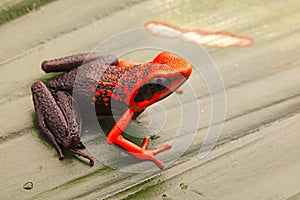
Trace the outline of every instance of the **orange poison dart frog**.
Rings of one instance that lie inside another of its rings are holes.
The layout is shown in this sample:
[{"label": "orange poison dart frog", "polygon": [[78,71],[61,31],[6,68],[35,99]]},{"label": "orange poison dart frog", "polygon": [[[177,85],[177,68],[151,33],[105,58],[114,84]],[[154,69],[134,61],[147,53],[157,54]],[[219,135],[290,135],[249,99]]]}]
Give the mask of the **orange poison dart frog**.
[{"label": "orange poison dart frog", "polygon": [[[119,61],[115,56],[93,53],[79,54],[52,60],[42,62],[42,68],[46,73],[53,72],[65,72],[64,74],[49,82],[47,86],[42,82],[36,82],[31,87],[34,105],[40,129],[48,137],[58,150],[60,159],[65,158],[62,152],[61,145],[74,153],[89,160],[91,167],[94,163],[93,158],[79,151],[85,147],[80,138],[81,124],[81,119],[72,106],[73,100],[72,93],[77,92],[84,100],[93,104],[98,116],[105,115],[112,115],[112,105],[117,105],[119,117],[107,135],[105,140],[110,144],[117,145],[137,158],[143,160],[151,160],[161,168],[165,167],[163,163],[154,156],[156,154],[165,150],[171,147],[169,143],[155,150],[149,150],[146,148],[149,141],[149,137],[144,138],[143,144],[139,146],[124,138],[122,134],[131,121],[144,111],[150,105],[163,99],[180,87],[189,77],[192,71],[192,67],[187,61],[168,52],[162,52],[155,57],[151,62],[141,64],[124,61]],[[75,90],[75,81],[80,84]]]}]

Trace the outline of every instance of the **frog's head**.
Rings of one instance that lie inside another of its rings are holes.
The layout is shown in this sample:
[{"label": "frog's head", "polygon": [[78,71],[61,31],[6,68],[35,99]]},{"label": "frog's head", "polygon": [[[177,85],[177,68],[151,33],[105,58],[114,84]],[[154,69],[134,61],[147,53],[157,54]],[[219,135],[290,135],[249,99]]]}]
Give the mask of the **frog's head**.
[{"label": "frog's head", "polygon": [[140,65],[142,72],[139,77],[134,89],[129,100],[130,107],[137,111],[142,110],[154,103],[159,101],[163,99],[175,91],[182,84],[188,79],[192,71],[192,66],[187,61],[172,54],[168,52],[163,52],[155,57],[153,61],[145,64]]}]

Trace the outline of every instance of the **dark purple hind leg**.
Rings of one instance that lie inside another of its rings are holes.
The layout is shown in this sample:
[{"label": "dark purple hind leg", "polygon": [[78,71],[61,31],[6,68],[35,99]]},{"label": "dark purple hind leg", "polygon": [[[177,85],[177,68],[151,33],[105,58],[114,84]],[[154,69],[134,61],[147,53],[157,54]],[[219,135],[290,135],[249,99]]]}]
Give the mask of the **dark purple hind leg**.
[{"label": "dark purple hind leg", "polygon": [[99,64],[108,65],[116,65],[118,61],[118,60],[115,56],[109,55],[105,55],[97,53],[82,53],[84,54],[79,54],[65,57],[52,60],[45,61],[42,63],[42,67],[45,72],[66,72],[66,73],[55,79],[51,81],[48,85],[49,89],[52,91],[59,91],[57,90],[65,91],[69,92],[71,94],[73,89],[75,80],[79,69],[78,67],[82,65],[83,64],[94,62],[95,65]]},{"label": "dark purple hind leg", "polygon": [[[50,92],[43,89],[43,83],[39,82],[32,84],[32,93],[35,110],[37,116],[38,122],[38,124],[42,132],[45,135],[49,138],[54,145],[58,151],[59,155],[59,159],[62,160],[64,157],[64,155],[59,145],[51,131],[46,124],[45,120],[45,116],[42,114],[45,112],[45,108],[43,107],[43,103],[38,96],[41,95],[45,98],[43,99],[49,98],[53,98],[51,94]],[[52,101],[56,101],[53,99],[52,99]],[[48,103],[45,101],[44,101],[44,102]]]},{"label": "dark purple hind leg", "polygon": [[46,73],[53,72],[64,72],[69,71],[85,63],[91,62],[92,61],[96,59],[103,59],[109,62],[111,59],[111,63],[115,63],[116,65],[117,60],[115,56],[109,55],[105,55],[98,53],[92,52],[94,53],[85,53],[77,54],[60,58],[51,60],[47,60],[42,63],[42,68]]}]

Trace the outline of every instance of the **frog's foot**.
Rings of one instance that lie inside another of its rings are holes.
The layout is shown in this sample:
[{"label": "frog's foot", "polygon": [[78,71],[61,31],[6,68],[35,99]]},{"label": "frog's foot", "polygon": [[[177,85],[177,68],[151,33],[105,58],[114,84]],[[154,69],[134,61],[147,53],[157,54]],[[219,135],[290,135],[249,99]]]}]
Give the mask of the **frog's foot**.
[{"label": "frog's foot", "polygon": [[142,160],[150,160],[157,164],[162,170],[164,168],[164,164],[158,159],[153,155],[155,155],[168,149],[172,147],[171,146],[170,144],[167,144],[157,149],[153,150],[147,150],[146,148],[148,144],[149,140],[149,136],[148,136],[144,139],[143,143],[141,147],[141,152],[138,153],[134,153],[134,156]]},{"label": "frog's foot", "polygon": [[145,138],[141,147],[127,140],[121,135],[119,135],[115,141],[111,141],[107,138],[108,143],[111,144],[113,143],[121,147],[126,150],[129,154],[131,154],[137,158],[141,160],[147,160],[151,161],[155,163],[162,169],[164,168],[164,163],[155,157],[155,155],[172,147],[171,146],[170,144],[167,144],[157,149],[153,150],[147,150],[146,148],[149,141],[149,137],[147,137]]},{"label": "frog's foot", "polygon": [[89,160],[90,162],[90,166],[93,166],[94,165],[94,161],[93,158],[78,150],[74,149],[70,149],[72,153],[73,152],[75,154],[76,154]]}]

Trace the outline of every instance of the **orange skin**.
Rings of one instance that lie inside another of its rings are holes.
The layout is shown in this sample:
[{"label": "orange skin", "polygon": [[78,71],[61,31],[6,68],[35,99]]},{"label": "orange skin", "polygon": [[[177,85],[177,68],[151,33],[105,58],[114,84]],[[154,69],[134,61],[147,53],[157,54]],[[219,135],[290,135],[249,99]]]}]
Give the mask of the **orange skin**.
[{"label": "orange skin", "polygon": [[[50,72],[65,71],[65,74],[51,81],[47,87],[41,82],[34,83],[32,87],[33,100],[38,118],[39,125],[43,132],[54,144],[58,150],[60,155],[60,160],[64,157],[59,144],[69,149],[76,154],[84,157],[90,160],[90,164],[93,165],[93,159],[76,149],[79,145],[82,149],[84,146],[80,139],[80,124],[76,124],[77,117],[68,102],[72,101],[72,92],[76,76],[79,81],[79,93],[86,99],[93,102],[98,115],[112,115],[112,109],[111,105],[113,101],[119,105],[120,113],[120,117],[109,132],[106,138],[107,142],[121,147],[129,153],[139,159],[153,161],[162,169],[165,165],[153,155],[172,147],[169,143],[155,150],[147,150],[146,148],[150,137],[146,137],[141,147],[125,139],[122,134],[133,118],[135,118],[149,106],[163,99],[178,89],[189,77],[192,71],[192,67],[187,61],[168,52],[163,52],[158,55],[150,62],[141,64],[125,61],[118,61],[114,56],[106,56],[95,54],[80,54],[58,59],[43,62],[42,67],[45,72]],[[84,71],[77,75],[78,69],[84,60],[86,62],[85,66],[88,71]],[[58,122],[57,117],[65,123]],[[72,126],[67,122],[73,122]],[[65,101],[67,105],[63,104]]]}]

